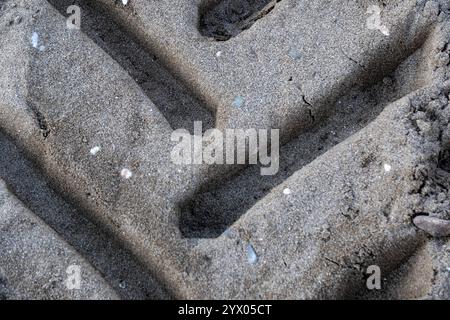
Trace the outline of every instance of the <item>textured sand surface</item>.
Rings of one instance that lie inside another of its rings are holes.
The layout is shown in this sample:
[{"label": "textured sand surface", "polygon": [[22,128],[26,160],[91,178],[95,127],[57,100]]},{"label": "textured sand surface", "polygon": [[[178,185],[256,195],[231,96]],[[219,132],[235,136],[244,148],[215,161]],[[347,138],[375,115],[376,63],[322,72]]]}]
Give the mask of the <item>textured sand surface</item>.
[{"label": "textured sand surface", "polygon": [[[65,299],[97,298],[150,299],[186,298],[211,299],[449,299],[450,208],[450,1],[398,0],[383,1],[299,0],[131,0],[126,4],[112,0],[0,0],[0,298]],[[194,121],[203,121],[203,129],[280,129],[280,171],[274,176],[262,176],[258,165],[177,165],[171,159],[171,132],[182,127],[192,132]],[[72,292],[63,286],[65,268],[74,258],[88,274],[83,291]],[[369,290],[366,285],[369,266],[379,266],[382,276],[381,290]],[[75,4],[81,8],[81,30],[67,28],[68,6]],[[23,255],[17,247],[27,248]]]}]

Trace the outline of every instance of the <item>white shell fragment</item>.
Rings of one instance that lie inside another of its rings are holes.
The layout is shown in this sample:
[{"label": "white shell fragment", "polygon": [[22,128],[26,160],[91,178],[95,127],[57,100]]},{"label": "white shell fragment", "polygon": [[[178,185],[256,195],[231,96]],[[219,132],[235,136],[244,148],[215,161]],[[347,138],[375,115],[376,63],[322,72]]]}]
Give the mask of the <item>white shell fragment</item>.
[{"label": "white shell fragment", "polygon": [[248,262],[251,264],[256,264],[258,262],[258,258],[257,254],[255,250],[251,244],[248,244],[246,250],[247,250],[247,254]]},{"label": "white shell fragment", "polygon": [[98,146],[93,147],[90,151],[90,154],[94,156],[102,149]]},{"label": "white shell fragment", "polygon": [[125,7],[127,5],[129,1],[127,0],[122,0],[122,3]]},{"label": "white shell fragment", "polygon": [[414,218],[413,222],[415,226],[424,231],[432,236],[437,238],[446,237],[450,236],[450,221],[432,217],[426,216],[418,216]]},{"label": "white shell fragment", "polygon": [[40,51],[44,51],[46,47],[43,45],[39,45],[39,36],[37,32],[33,32],[31,38],[31,44],[33,47],[34,48],[39,50]]},{"label": "white shell fragment", "polygon": [[39,35],[35,32],[33,32],[31,39],[31,43],[33,47],[34,48],[38,48],[39,40]]},{"label": "white shell fragment", "polygon": [[132,172],[128,169],[125,168],[121,170],[120,175],[121,177],[125,179],[129,179],[133,176]]}]

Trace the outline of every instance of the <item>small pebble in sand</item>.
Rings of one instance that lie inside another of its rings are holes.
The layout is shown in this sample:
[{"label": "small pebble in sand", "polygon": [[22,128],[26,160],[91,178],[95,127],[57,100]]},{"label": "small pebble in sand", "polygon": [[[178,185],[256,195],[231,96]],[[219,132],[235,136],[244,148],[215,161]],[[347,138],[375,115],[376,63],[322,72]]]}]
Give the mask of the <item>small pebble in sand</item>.
[{"label": "small pebble in sand", "polygon": [[39,47],[39,34],[38,36],[37,32],[33,32],[33,33],[31,37],[31,42],[32,46],[40,51],[44,51],[45,50],[45,46],[44,45],[40,45]]},{"label": "small pebble in sand", "polygon": [[294,60],[299,60],[301,58],[301,54],[297,49],[293,48],[291,50],[290,48],[289,54],[290,58],[292,58]]},{"label": "small pebble in sand", "polygon": [[233,102],[233,107],[238,108],[242,107],[244,103],[244,98],[240,96],[239,96],[235,97],[235,98]]},{"label": "small pebble in sand", "polygon": [[230,239],[232,239],[233,234],[232,233],[231,229],[229,228],[225,230],[223,234],[224,236]]},{"label": "small pebble in sand", "polygon": [[39,39],[39,35],[35,32],[33,32],[31,39],[31,43],[34,48],[38,48]]},{"label": "small pebble in sand", "polygon": [[392,166],[389,164],[384,164],[384,168],[385,172],[390,172],[392,170]]},{"label": "small pebble in sand", "polygon": [[216,54],[217,59],[218,58],[221,57],[222,53],[222,51],[218,51]]},{"label": "small pebble in sand", "polygon": [[122,0],[122,3],[125,7],[127,5],[129,1],[127,0]]},{"label": "small pebble in sand", "polygon": [[94,156],[102,149],[98,146],[93,147],[90,151],[90,154]]},{"label": "small pebble in sand", "polygon": [[290,195],[292,193],[291,189],[287,188],[286,187],[283,191],[283,194],[286,195]]},{"label": "small pebble in sand", "polygon": [[122,178],[126,179],[130,179],[132,177],[133,173],[128,169],[125,168],[121,170],[120,175]]},{"label": "small pebble in sand", "polygon": [[428,216],[418,216],[414,218],[413,222],[415,226],[424,231],[432,236],[437,238],[450,236],[450,221],[432,217]]},{"label": "small pebble in sand", "polygon": [[248,244],[246,250],[247,250],[247,254],[248,262],[251,264],[256,264],[258,261],[258,257],[255,250],[251,244]]}]

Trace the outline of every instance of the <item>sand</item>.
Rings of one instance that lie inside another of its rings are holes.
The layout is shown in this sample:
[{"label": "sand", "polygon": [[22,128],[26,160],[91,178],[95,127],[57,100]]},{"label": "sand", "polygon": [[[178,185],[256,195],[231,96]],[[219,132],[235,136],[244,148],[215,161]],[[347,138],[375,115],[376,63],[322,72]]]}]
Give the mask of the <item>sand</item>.
[{"label": "sand", "polygon": [[[448,299],[449,266],[446,226],[450,217],[450,136],[449,1],[387,1],[297,1],[203,0],[95,1],[0,0],[0,178],[8,185],[3,190],[17,205],[0,207],[0,217],[28,214],[56,238],[63,251],[76,254],[94,274],[98,298],[111,299],[110,290],[123,299],[401,299]],[[280,171],[274,176],[261,176],[259,166],[177,165],[170,159],[172,130],[184,128],[192,132],[194,121],[202,121],[204,129],[280,129]],[[1,253],[0,279],[0,296],[8,298],[27,287],[27,279],[18,278],[13,257]],[[31,286],[26,296],[74,298],[61,286]],[[75,2],[81,9],[81,30],[66,28],[67,7]],[[368,267],[377,266],[381,271],[381,290],[367,289]],[[17,227],[2,232],[0,238],[31,237],[50,239],[46,234],[35,235]],[[41,260],[45,250],[31,249],[26,259]],[[59,269],[67,265],[62,258],[53,262]]]}]

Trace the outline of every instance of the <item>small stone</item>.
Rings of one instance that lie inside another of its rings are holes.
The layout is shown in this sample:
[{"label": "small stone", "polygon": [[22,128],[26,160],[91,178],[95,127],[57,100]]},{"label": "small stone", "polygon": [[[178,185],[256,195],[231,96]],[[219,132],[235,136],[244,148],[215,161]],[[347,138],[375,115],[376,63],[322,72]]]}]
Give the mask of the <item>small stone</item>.
[{"label": "small stone", "polygon": [[418,127],[422,133],[427,134],[431,131],[431,124],[423,120],[420,119],[416,121],[416,123]]},{"label": "small stone", "polygon": [[390,172],[392,170],[392,166],[391,165],[386,163],[385,165],[384,163],[384,168],[385,172]]},{"label": "small stone", "polygon": [[33,47],[34,48],[38,48],[39,36],[36,32],[33,32],[33,33],[31,37],[31,43]]},{"label": "small stone", "polygon": [[320,238],[324,241],[328,241],[331,237],[331,232],[329,228],[330,227],[325,227],[327,228],[323,228],[320,234]]},{"label": "small stone", "polygon": [[94,156],[102,149],[98,146],[93,147],[90,151],[90,154]]},{"label": "small stone", "polygon": [[289,51],[289,55],[293,60],[297,60],[301,59],[301,54],[298,50],[294,48]]},{"label": "small stone", "polygon": [[450,236],[450,221],[432,217],[426,216],[417,216],[413,221],[414,225],[432,236],[437,238],[446,237]]},{"label": "small stone", "polygon": [[246,250],[247,248],[247,254],[248,262],[251,264],[256,264],[258,261],[258,257],[255,250],[251,244],[248,244]]},{"label": "small stone", "polygon": [[290,195],[292,193],[291,189],[287,188],[286,187],[283,191],[283,194],[286,195]]},{"label": "small stone", "polygon": [[223,234],[224,236],[230,239],[231,239],[231,232],[229,228],[225,230]]},{"label": "small stone", "polygon": [[125,179],[129,179],[133,176],[132,172],[128,169],[125,168],[121,170],[120,175],[121,177]]},{"label": "small stone", "polygon": [[239,96],[235,97],[235,98],[233,102],[233,107],[238,108],[242,107],[244,103],[244,101],[245,101],[243,97]]}]

